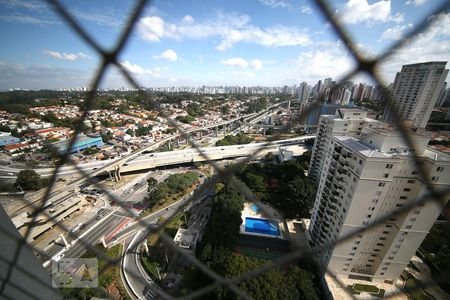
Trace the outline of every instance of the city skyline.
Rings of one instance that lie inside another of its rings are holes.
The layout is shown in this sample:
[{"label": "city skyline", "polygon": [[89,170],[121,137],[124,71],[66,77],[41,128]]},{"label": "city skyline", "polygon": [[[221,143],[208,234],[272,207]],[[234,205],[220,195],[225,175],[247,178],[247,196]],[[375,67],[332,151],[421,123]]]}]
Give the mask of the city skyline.
[{"label": "city skyline", "polygon": [[[157,1],[142,14],[127,48],[120,58],[122,65],[136,77],[143,87],[173,86],[279,86],[299,84],[304,81],[312,85],[320,79],[332,77],[336,80],[354,66],[354,62],[310,1],[255,1],[242,3],[228,2],[201,3],[193,0],[179,5]],[[90,49],[42,2],[1,0],[0,5],[3,12],[0,16],[1,32],[7,42],[0,52],[0,90],[6,90],[10,88],[42,89],[74,88],[88,85],[98,63],[98,56]],[[352,35],[361,51],[369,55],[378,55],[444,1],[381,1],[351,0],[334,2],[333,7],[342,22]],[[402,64],[434,60],[447,60],[450,55],[449,40],[450,16],[448,12],[429,18],[437,21],[423,34],[379,67],[387,82],[391,82]],[[93,37],[99,40],[102,46],[112,46],[126,19],[126,12],[131,11],[131,4],[116,3],[105,7],[104,3],[77,2],[77,4],[65,3],[68,9]],[[127,85],[116,72],[109,71],[102,84],[103,88],[119,88]],[[363,77],[355,77],[354,82],[372,82]]]}]

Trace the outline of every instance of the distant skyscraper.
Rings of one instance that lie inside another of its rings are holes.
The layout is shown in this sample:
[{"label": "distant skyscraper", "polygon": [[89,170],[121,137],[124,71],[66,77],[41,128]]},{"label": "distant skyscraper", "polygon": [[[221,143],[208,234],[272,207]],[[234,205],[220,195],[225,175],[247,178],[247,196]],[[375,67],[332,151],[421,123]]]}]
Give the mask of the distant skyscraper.
[{"label": "distant skyscraper", "polygon": [[[412,126],[420,128],[425,128],[429,119],[432,110],[441,94],[442,89],[449,70],[445,68],[447,62],[427,62],[402,66],[401,72],[398,72],[393,83],[392,94],[394,105],[398,111],[402,119],[412,121]],[[394,117],[387,105],[383,117],[386,122],[392,122]]]},{"label": "distant skyscraper", "polygon": [[[309,241],[316,246],[325,245],[347,235],[356,229],[363,228],[378,218],[389,215],[427,193],[427,187],[418,174],[410,148],[405,142],[401,134],[382,122],[370,123],[360,131],[358,139],[349,134],[330,134],[331,129],[339,127],[342,132],[348,115],[344,113],[342,118],[333,118],[329,116],[322,116],[311,160],[311,174],[315,175],[318,186],[312,217],[307,233]],[[319,254],[321,263],[335,273],[364,277],[368,279],[374,279],[394,281],[398,278],[428,233],[441,211],[441,207],[434,202],[430,201],[425,204],[417,206],[407,213],[390,217],[380,225],[345,240],[335,247]],[[430,183],[437,189],[448,188],[450,181],[450,156],[426,147],[430,136],[419,132],[409,132],[415,143],[415,154],[419,156],[424,167],[429,173]],[[320,165],[313,160],[317,157],[321,160]],[[325,132],[329,133],[325,141],[323,137]],[[326,143],[324,147],[320,142]]]},{"label": "distant skyscraper", "polygon": [[300,102],[301,103],[305,103],[308,101],[309,97],[309,87],[307,83],[306,82],[302,82],[299,87],[298,92],[298,98]]}]

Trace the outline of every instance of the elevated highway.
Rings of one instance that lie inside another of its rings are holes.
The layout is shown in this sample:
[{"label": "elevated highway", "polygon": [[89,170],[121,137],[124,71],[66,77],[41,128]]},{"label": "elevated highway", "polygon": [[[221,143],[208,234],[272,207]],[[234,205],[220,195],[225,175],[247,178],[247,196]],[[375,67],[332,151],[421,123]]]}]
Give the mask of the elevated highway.
[{"label": "elevated highway", "polygon": [[[120,172],[129,172],[155,168],[163,166],[194,162],[200,162],[214,160],[230,159],[252,155],[257,149],[266,148],[269,150],[273,150],[281,146],[293,145],[298,143],[316,137],[313,135],[307,135],[305,136],[278,141],[240,145],[212,147],[200,148],[200,151],[205,155],[201,155],[197,150],[192,148],[188,149],[164,152],[141,154],[131,159],[128,157],[114,161],[101,161],[77,165],[79,168],[87,172],[92,176],[107,174],[109,168],[113,164],[120,160],[121,165]],[[78,172],[74,166],[65,166],[60,168],[59,175],[68,175]],[[35,169],[36,172],[45,177],[51,176],[54,170],[53,168],[46,168],[44,169]]]}]

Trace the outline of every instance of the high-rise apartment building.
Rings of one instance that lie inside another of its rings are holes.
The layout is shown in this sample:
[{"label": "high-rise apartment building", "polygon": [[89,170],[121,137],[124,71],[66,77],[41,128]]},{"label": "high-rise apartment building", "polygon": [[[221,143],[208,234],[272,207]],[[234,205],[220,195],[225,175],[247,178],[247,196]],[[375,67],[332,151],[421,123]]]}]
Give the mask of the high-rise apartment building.
[{"label": "high-rise apartment building", "polygon": [[301,103],[305,103],[307,102],[309,98],[310,90],[308,85],[306,82],[302,82],[299,87],[298,92],[298,98],[300,102]]},{"label": "high-rise apartment building", "polygon": [[[358,229],[362,229],[381,217],[388,216],[427,193],[427,187],[419,175],[410,149],[399,132],[385,123],[380,122],[374,126],[365,126],[360,122],[361,129],[357,127],[353,134],[341,133],[345,127],[342,118],[334,119],[329,116],[322,116],[312,159],[310,172],[316,176],[318,188],[311,220],[307,234],[312,245],[322,245],[339,239]],[[383,223],[339,243],[333,248],[320,254],[320,262],[336,274],[356,275],[383,280],[396,280],[407,265],[429,231],[441,211],[441,207],[434,202],[428,202],[414,208],[406,213],[390,217]],[[409,132],[415,146],[415,154],[420,158],[420,162],[428,174],[429,183],[438,189],[450,186],[450,156],[426,147],[430,138],[426,133]],[[319,143],[324,132],[328,132],[324,147]],[[320,157],[321,163],[314,162],[315,157]]]},{"label": "high-rise apartment building", "polygon": [[325,161],[324,152],[329,146],[333,135],[358,137],[361,133],[362,128],[366,126],[371,127],[376,127],[380,122],[373,119],[367,118],[367,112],[359,109],[348,109],[340,108],[336,110],[335,115],[322,115],[319,117],[318,128],[316,135],[315,143],[312,151],[310,167],[310,175],[317,183],[320,178],[323,169],[322,167]]},{"label": "high-rise apartment building", "polygon": [[[398,111],[402,120],[407,120],[412,121],[413,126],[419,128],[425,128],[429,119],[432,110],[441,94],[449,70],[445,68],[447,62],[427,62],[402,66],[401,72],[397,72],[392,88],[392,94],[394,105]],[[394,117],[387,105],[383,117],[385,122],[392,122]]]}]

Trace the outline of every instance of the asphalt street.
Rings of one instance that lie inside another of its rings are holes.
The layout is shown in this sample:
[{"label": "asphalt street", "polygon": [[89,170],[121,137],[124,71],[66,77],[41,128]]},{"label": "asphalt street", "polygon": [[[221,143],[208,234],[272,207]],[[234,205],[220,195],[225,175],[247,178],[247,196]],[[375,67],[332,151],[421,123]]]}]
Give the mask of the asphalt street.
[{"label": "asphalt street", "polygon": [[[64,252],[64,258],[76,258],[82,256],[88,249],[85,244],[91,245],[93,246],[99,243],[101,237],[108,234],[114,230],[120,223],[124,221],[125,217],[120,215],[117,215],[113,213],[113,214],[109,216],[99,225],[90,231],[81,238],[84,242],[84,243],[78,240],[72,245]],[[51,272],[51,264],[45,267],[48,272]],[[54,255],[59,252],[55,252]]]}]

